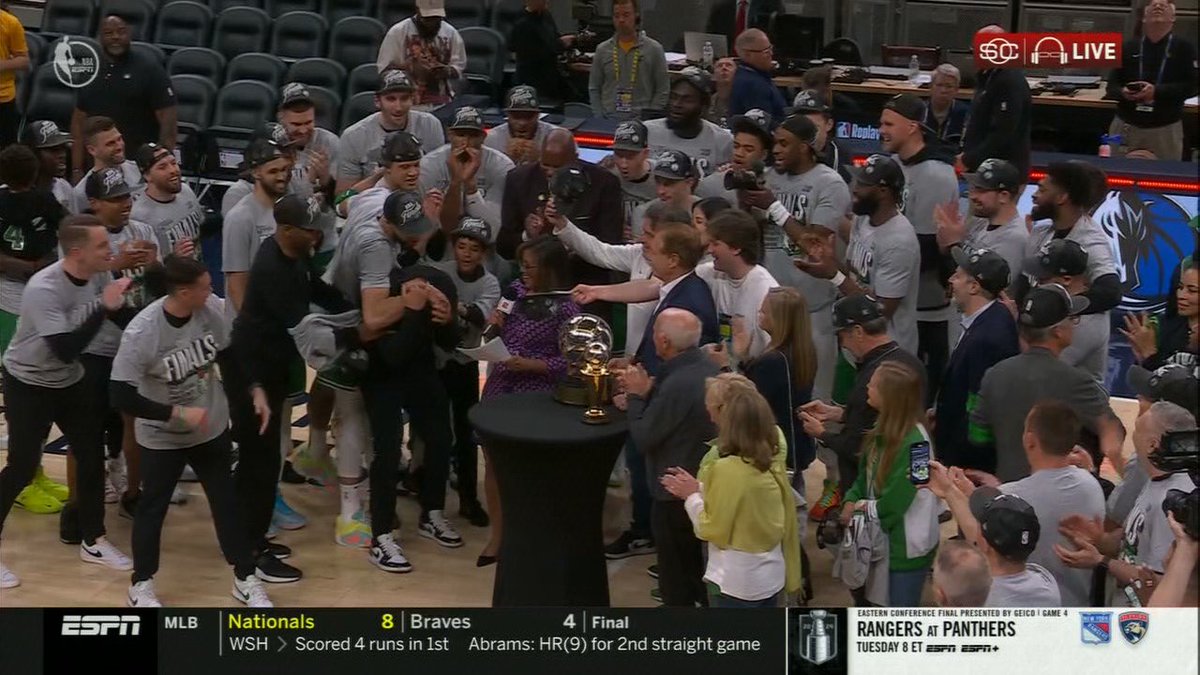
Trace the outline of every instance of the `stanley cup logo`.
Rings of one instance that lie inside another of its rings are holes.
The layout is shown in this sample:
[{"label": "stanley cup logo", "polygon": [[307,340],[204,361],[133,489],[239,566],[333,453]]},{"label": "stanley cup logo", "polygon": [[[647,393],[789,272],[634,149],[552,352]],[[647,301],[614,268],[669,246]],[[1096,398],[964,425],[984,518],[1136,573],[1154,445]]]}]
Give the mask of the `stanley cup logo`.
[{"label": "stanley cup logo", "polygon": [[838,650],[838,628],[836,616],[830,616],[826,610],[813,610],[806,615],[800,617],[799,642],[799,652],[801,657],[814,664],[820,665],[836,658]]}]

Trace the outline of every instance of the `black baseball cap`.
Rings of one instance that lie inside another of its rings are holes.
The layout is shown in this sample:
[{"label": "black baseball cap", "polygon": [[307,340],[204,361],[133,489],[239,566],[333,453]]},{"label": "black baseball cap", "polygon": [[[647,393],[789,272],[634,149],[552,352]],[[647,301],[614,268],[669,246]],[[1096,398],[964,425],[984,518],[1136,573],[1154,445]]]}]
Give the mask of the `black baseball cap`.
[{"label": "black baseball cap", "polygon": [[464,106],[455,111],[454,117],[448,128],[449,130],[470,131],[484,133],[484,128],[483,117],[477,108],[469,106]]},{"label": "black baseball cap", "polygon": [[694,176],[694,167],[690,156],[680,150],[668,149],[658,154],[654,159],[652,172],[654,176],[674,180],[683,180]]},{"label": "black baseball cap", "polygon": [[132,189],[126,181],[122,170],[118,167],[112,167],[93,172],[89,175],[85,184],[85,195],[90,199],[109,200],[131,195]]},{"label": "black baseball cap", "polygon": [[1072,316],[1079,315],[1088,308],[1089,302],[1085,297],[1073,296],[1060,284],[1044,284],[1030,290],[1020,308],[1019,320],[1021,324],[1035,328],[1046,328],[1054,326]]},{"label": "black baseball cap", "polygon": [[283,109],[298,103],[302,103],[310,105],[315,105],[310,91],[306,85],[300,82],[291,82],[284,85],[281,90],[279,108]]},{"label": "black baseball cap", "polygon": [[381,162],[387,163],[396,162],[408,162],[420,160],[423,154],[420,140],[409,131],[394,131],[386,136],[381,151]]},{"label": "black baseball cap", "polygon": [[986,542],[1000,555],[1009,561],[1024,561],[1034,552],[1040,536],[1040,524],[1034,509],[1028,502],[1015,495],[1002,493],[997,488],[984,486],[975,489],[969,499],[971,513],[979,523],[980,530]]},{"label": "black baseball cap", "polygon": [[1004,258],[995,252],[987,249],[956,246],[952,248],[952,255],[956,264],[979,283],[981,287],[993,296],[997,296],[1008,287],[1010,280],[1010,272],[1008,263]]},{"label": "black baseball cap", "polygon": [[841,330],[873,321],[884,317],[883,308],[875,298],[869,295],[854,295],[838,299],[832,306],[834,329]]},{"label": "black baseball cap", "polygon": [[321,230],[317,223],[321,210],[320,204],[314,196],[306,198],[296,194],[287,194],[277,200],[274,205],[273,214],[276,224],[287,225],[309,230]]},{"label": "black baseball cap", "polygon": [[1019,169],[1010,162],[1000,159],[990,158],[981,162],[974,172],[965,173],[964,178],[970,186],[983,190],[1002,190],[1014,195],[1024,183],[1024,179]]},{"label": "black baseball cap", "polygon": [[466,237],[477,241],[481,243],[485,246],[490,246],[492,239],[491,232],[491,228],[484,220],[473,217],[464,217],[460,221],[456,229],[449,234],[451,240],[456,240],[461,237]]},{"label": "black baseball cap", "polygon": [[760,109],[755,108],[747,111],[743,114],[731,117],[729,121],[729,128],[732,133],[747,133],[757,136],[763,143],[765,147],[770,148],[773,142],[772,126],[773,120],[768,113]]},{"label": "black baseball cap", "polygon": [[287,150],[294,144],[285,127],[277,122],[267,122],[253,133],[251,139],[252,144],[254,140],[261,139],[266,139],[273,142],[282,149]]},{"label": "black baseball cap", "polygon": [[534,87],[527,85],[519,85],[511,88],[508,92],[505,99],[505,110],[508,112],[539,112],[540,108],[537,91]]},{"label": "black baseball cap", "polygon": [[1068,239],[1053,239],[1042,246],[1038,255],[1026,260],[1026,271],[1039,279],[1043,279],[1061,276],[1075,276],[1084,274],[1087,270],[1089,257],[1087,253],[1078,242]]},{"label": "black baseball cap", "polygon": [[144,174],[146,173],[161,160],[167,157],[174,157],[173,153],[165,147],[153,142],[148,142],[139,147],[134,154],[134,159],[140,171]]},{"label": "black baseball cap", "polygon": [[898,94],[887,101],[884,105],[884,109],[892,111],[911,121],[919,123],[923,123],[926,111],[926,105],[922,99],[912,94]]},{"label": "black baseball cap", "polygon": [[61,130],[55,122],[47,120],[39,120],[28,123],[23,130],[21,136],[21,141],[25,144],[37,149],[51,148],[72,143],[71,136]]},{"label": "black baseball cap", "polygon": [[802,114],[793,114],[784,119],[779,126],[785,130],[792,134],[800,141],[810,146],[814,153],[820,157],[820,153],[815,146],[818,131],[814,122],[806,116]]},{"label": "black baseball cap", "polygon": [[821,93],[815,90],[802,90],[795,96],[792,109],[793,113],[803,115],[808,114],[819,113],[827,115],[831,114],[831,108],[825,101]]},{"label": "black baseball cap", "polygon": [[382,212],[383,217],[403,235],[417,237],[427,234],[436,227],[434,223],[426,216],[421,196],[417,192],[405,191],[394,191],[385,200]]},{"label": "black baseball cap", "polygon": [[1141,366],[1135,365],[1130,367],[1127,373],[1127,382],[1138,396],[1155,402],[1164,401],[1176,404],[1195,414],[1200,404],[1200,375],[1196,368],[1174,363],[1170,363],[1151,371]]},{"label": "black baseball cap", "polygon": [[630,120],[621,123],[614,133],[612,149],[636,152],[640,151],[648,147],[648,130],[642,122],[637,120]]},{"label": "black baseball cap", "polygon": [[413,92],[415,88],[411,80],[405,71],[398,69],[389,69],[382,72],[379,77],[379,82],[375,92],[377,95],[397,91],[402,91]]},{"label": "black baseball cap", "polygon": [[889,188],[898,196],[904,191],[905,178],[902,170],[898,163],[889,156],[880,154],[870,155],[862,166],[849,166],[848,168],[851,174],[858,183],[869,186],[877,186],[881,185]]},{"label": "black baseball cap", "polygon": [[548,188],[551,195],[553,195],[559,204],[567,204],[576,202],[590,189],[590,178],[578,166],[564,166],[556,170],[551,177]]},{"label": "black baseball cap", "polygon": [[246,168],[253,169],[278,159],[288,157],[283,148],[273,140],[262,138],[258,138],[251,142],[244,154]]},{"label": "black baseball cap", "polygon": [[689,84],[699,92],[705,101],[710,97],[712,90],[712,81],[710,76],[705,70],[692,66],[683,68],[678,74],[677,77],[673,79],[672,86],[681,82]]}]

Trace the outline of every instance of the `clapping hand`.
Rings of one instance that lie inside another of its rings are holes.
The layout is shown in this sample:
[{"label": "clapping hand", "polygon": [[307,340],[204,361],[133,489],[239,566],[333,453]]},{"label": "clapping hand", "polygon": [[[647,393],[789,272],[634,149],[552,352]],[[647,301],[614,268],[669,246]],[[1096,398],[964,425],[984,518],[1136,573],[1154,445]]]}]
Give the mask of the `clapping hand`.
[{"label": "clapping hand", "polygon": [[948,249],[952,246],[961,242],[965,239],[966,231],[965,222],[959,213],[957,200],[952,200],[944,204],[938,204],[934,206],[934,218],[937,228],[936,237],[938,245],[943,249]]},{"label": "clapping hand", "polygon": [[653,384],[653,380],[640,365],[633,365],[623,370],[618,378],[621,389],[629,394],[644,397],[650,390]]},{"label": "clapping hand", "polygon": [[444,202],[444,195],[441,190],[435,188],[427,190],[423,198],[423,210],[426,216],[435,222],[439,222],[441,210]]},{"label": "clapping hand", "polygon": [[700,492],[699,482],[687,471],[679,467],[671,467],[660,479],[660,485],[676,498],[686,500],[690,495]]},{"label": "clapping hand", "polygon": [[106,285],[102,291],[101,300],[103,307],[110,311],[115,311],[121,308],[124,304],[124,294],[132,283],[132,279],[127,277],[123,277]]},{"label": "clapping hand", "polygon": [[1125,328],[1119,330],[1128,340],[1135,356],[1140,363],[1157,353],[1157,333],[1147,314],[1143,313],[1139,314],[1127,313],[1124,317]]},{"label": "clapping hand", "polygon": [[806,434],[814,438],[819,438],[826,433],[826,428],[823,422],[813,415],[802,410],[798,415]]}]

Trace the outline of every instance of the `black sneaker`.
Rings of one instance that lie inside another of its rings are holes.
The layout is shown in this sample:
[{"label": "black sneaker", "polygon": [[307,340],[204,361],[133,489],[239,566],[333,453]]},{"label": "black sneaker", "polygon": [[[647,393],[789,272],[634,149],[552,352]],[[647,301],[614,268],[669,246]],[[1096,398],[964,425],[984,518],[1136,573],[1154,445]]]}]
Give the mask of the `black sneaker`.
[{"label": "black sneaker", "polygon": [[659,579],[658,566],[657,564],[653,564],[653,565],[648,566],[647,573],[651,578],[655,579]]},{"label": "black sneaker", "polygon": [[285,461],[280,479],[283,483],[304,485],[308,483],[308,479],[294,470],[291,461]]},{"label": "black sneaker", "polygon": [[490,523],[490,518],[478,500],[465,500],[460,507],[459,515],[473,526],[478,527],[487,527]]},{"label": "black sneaker", "polygon": [[289,583],[297,581],[302,577],[302,572],[297,568],[281,561],[273,555],[264,552],[259,555],[255,562],[256,569],[255,574],[261,580],[270,583]]},{"label": "black sneaker", "polygon": [[60,514],[59,537],[61,543],[69,545],[80,545],[82,542],[82,537],[79,525],[77,508],[74,502],[69,501],[64,504]]},{"label": "black sneaker", "polygon": [[432,511],[422,515],[419,521],[418,532],[421,536],[432,539],[442,546],[449,548],[457,548],[463,546],[463,541],[460,535],[444,516],[441,511]]},{"label": "black sneaker", "polygon": [[280,560],[289,558],[292,554],[292,549],[284,544],[268,541],[262,546],[262,552],[270,555]]},{"label": "black sneaker", "polygon": [[654,554],[656,551],[653,539],[627,530],[620,535],[615,541],[605,547],[605,555],[607,559],[614,560],[639,555]]},{"label": "black sneaker", "polygon": [[120,497],[118,510],[120,516],[130,520],[134,520],[141,494],[139,491],[138,493],[132,496],[124,495]]}]

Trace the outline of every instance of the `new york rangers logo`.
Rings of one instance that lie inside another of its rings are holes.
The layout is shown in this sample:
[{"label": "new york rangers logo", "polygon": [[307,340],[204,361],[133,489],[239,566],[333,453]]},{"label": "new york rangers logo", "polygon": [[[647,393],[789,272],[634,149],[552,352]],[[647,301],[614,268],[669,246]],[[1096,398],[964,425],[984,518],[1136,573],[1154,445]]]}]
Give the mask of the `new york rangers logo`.
[{"label": "new york rangers logo", "polygon": [[1148,631],[1149,615],[1143,612],[1126,612],[1119,615],[1119,627],[1124,638],[1131,644],[1137,644],[1145,637]]},{"label": "new york rangers logo", "polygon": [[1106,644],[1111,642],[1111,612],[1081,612],[1081,643],[1086,644]]}]

